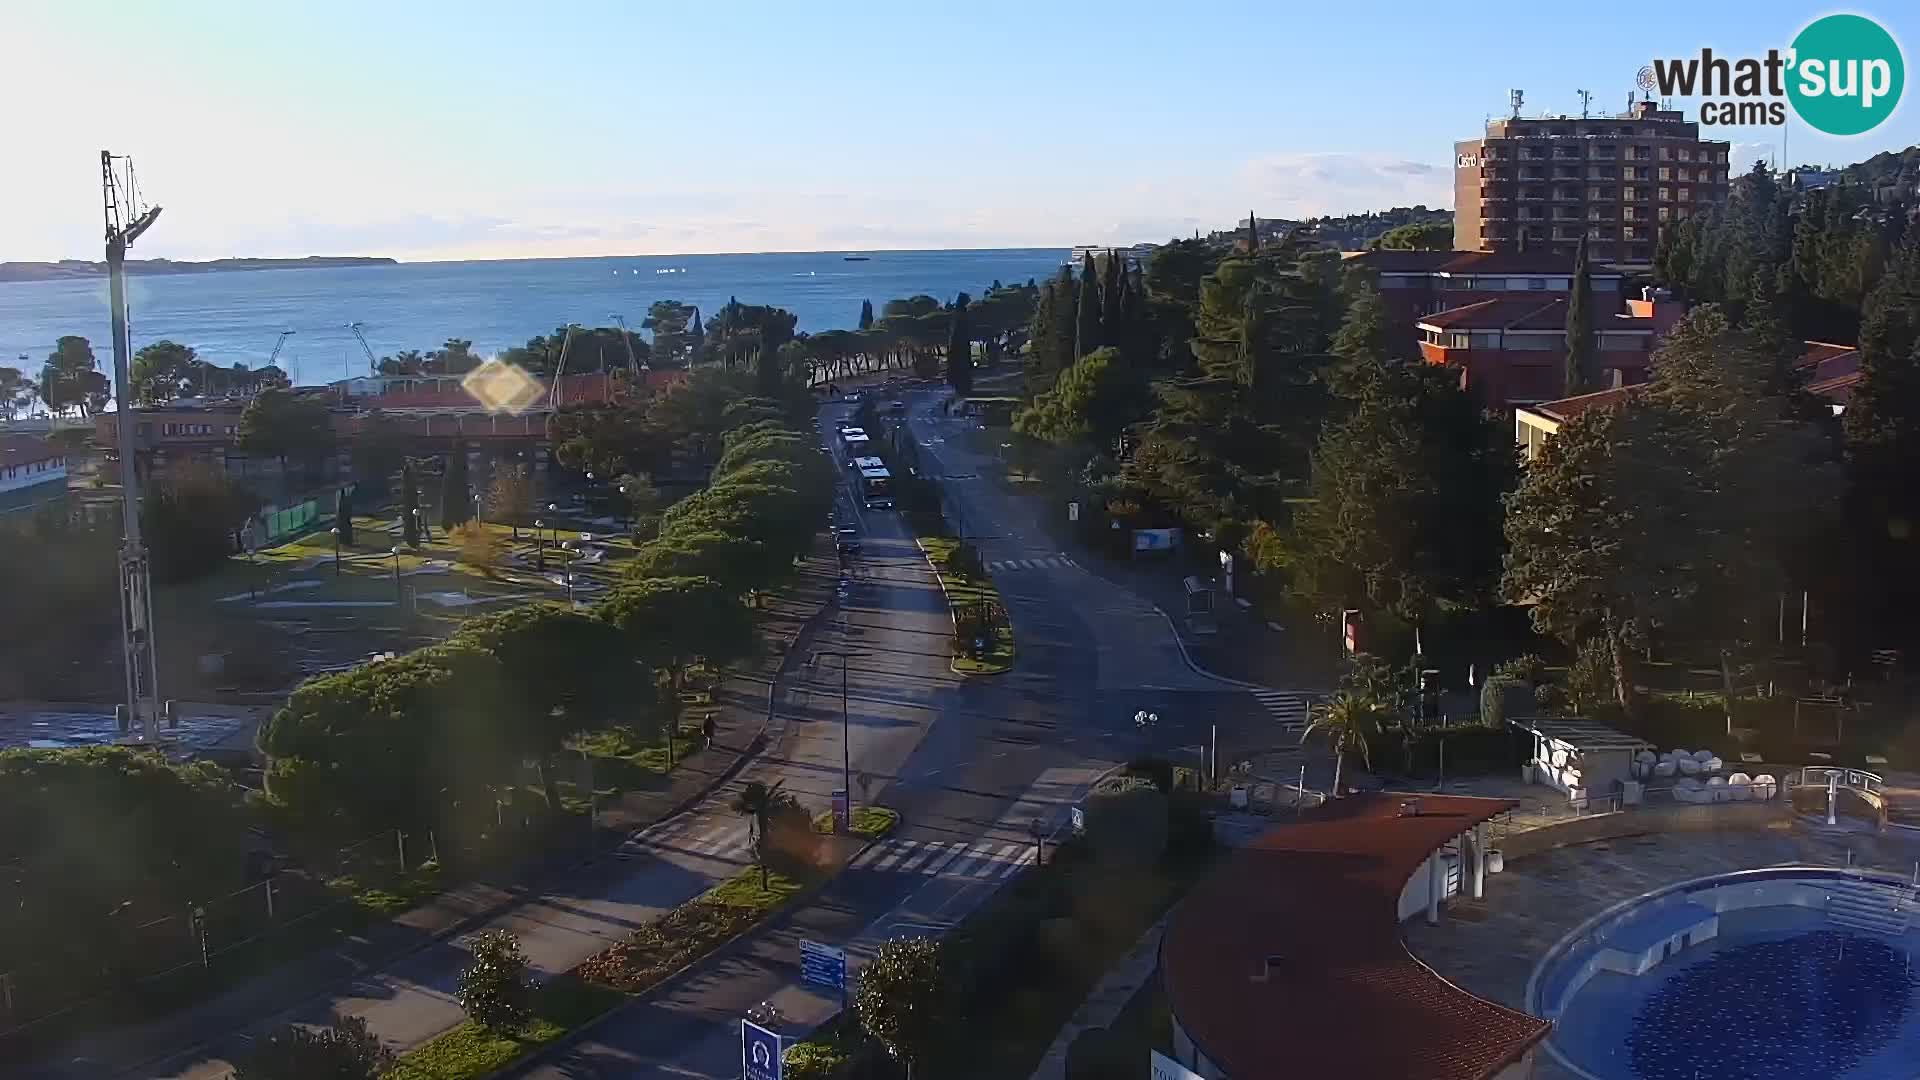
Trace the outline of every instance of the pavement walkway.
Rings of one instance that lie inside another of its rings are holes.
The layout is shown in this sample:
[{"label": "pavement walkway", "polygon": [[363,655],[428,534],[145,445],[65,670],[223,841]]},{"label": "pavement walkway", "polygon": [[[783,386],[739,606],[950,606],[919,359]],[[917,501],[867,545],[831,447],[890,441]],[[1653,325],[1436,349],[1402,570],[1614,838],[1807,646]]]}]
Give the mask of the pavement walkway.
[{"label": "pavement walkway", "polygon": [[425,1041],[463,1018],[450,989],[468,954],[455,938],[466,931],[500,926],[518,933],[536,971],[546,975],[566,970],[652,917],[734,872],[744,857],[744,844],[725,843],[724,828],[707,827],[691,838],[675,817],[736,775],[766,738],[776,677],[831,598],[839,574],[830,547],[822,541],[793,586],[765,602],[760,627],[765,646],[759,659],[731,673],[716,697],[716,746],[693,754],[654,788],[629,792],[600,810],[597,851],[605,855],[633,830],[654,825],[661,838],[646,860],[624,846],[616,858],[582,859],[579,848],[520,877],[467,882],[422,905],[183,1012],[146,1024],[90,1034],[52,1054],[26,1074],[37,1077],[175,1076],[211,1079],[229,1075],[228,1056],[245,1049],[253,1037],[292,1020],[324,1023],[331,1013],[364,1015],[388,1044],[402,1050]]}]

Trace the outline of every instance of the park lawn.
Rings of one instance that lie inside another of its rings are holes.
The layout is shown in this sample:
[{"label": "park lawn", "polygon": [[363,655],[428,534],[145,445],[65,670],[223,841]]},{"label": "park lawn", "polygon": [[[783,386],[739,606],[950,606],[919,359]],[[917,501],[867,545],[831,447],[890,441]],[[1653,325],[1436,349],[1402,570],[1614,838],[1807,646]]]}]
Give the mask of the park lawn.
[{"label": "park lawn", "polygon": [[[900,813],[889,808],[871,805],[854,807],[851,825],[851,834],[869,839],[879,839],[893,830],[900,821]],[[833,833],[833,816],[830,810],[816,815],[813,820],[813,828],[817,833],[828,834]]]},{"label": "park lawn", "polygon": [[[962,580],[944,569],[947,558],[959,546],[959,540],[952,537],[920,537],[919,542],[936,572],[951,610],[956,612],[988,600],[1006,611],[990,575],[970,580]],[[956,655],[951,666],[956,673],[967,675],[1001,674],[1011,669],[1015,658],[1015,641],[1011,626],[1005,619],[994,625],[993,637],[984,656],[976,660],[970,655]]]},{"label": "park lawn", "polygon": [[[604,796],[617,795],[626,790],[643,786],[646,779],[641,773],[656,775],[669,772],[666,738],[644,738],[630,727],[618,726],[575,736],[571,743],[572,749],[585,751],[593,760],[595,793]],[[683,717],[673,740],[673,763],[676,767],[700,747],[701,737],[697,720],[690,723]]]},{"label": "park lawn", "polygon": [[531,1020],[517,1033],[493,1033],[468,1020],[402,1056],[396,1066],[385,1073],[382,1080],[472,1080],[492,1074],[521,1057],[600,1016],[625,999],[620,992],[567,974],[557,977],[534,991]]}]

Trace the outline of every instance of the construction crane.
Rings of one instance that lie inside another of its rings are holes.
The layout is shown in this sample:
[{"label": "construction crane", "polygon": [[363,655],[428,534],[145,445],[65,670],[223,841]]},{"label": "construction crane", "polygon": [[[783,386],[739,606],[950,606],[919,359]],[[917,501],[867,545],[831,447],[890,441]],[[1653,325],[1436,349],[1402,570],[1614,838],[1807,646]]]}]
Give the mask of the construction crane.
[{"label": "construction crane", "polygon": [[366,355],[369,362],[369,370],[371,375],[379,375],[378,363],[362,332],[363,323],[356,321],[349,323],[346,327],[358,341]]},{"label": "construction crane", "polygon": [[629,366],[628,371],[630,380],[637,381],[641,372],[650,370],[649,366],[638,361],[634,347],[631,332],[624,319],[623,315],[614,313],[610,316],[622,331],[629,359]]},{"label": "construction crane", "polygon": [[287,339],[298,332],[292,329],[287,329],[280,333],[267,363],[268,367],[276,366],[277,360],[283,349]]},{"label": "construction crane", "polygon": [[552,384],[549,389],[549,407],[557,410],[561,404],[558,395],[564,373],[564,368],[571,345],[576,333],[582,326],[577,323],[568,323],[566,329],[560,353],[556,361]]},{"label": "construction crane", "polygon": [[125,278],[126,249],[155,222],[162,209],[156,205],[142,210],[131,158],[100,151],[113,344],[116,429],[122,489],[123,539],[120,555],[121,618],[128,722],[139,724],[143,741],[157,742],[160,706],[149,558],[141,538],[134,420],[131,404],[134,399],[130,376],[130,347]]}]

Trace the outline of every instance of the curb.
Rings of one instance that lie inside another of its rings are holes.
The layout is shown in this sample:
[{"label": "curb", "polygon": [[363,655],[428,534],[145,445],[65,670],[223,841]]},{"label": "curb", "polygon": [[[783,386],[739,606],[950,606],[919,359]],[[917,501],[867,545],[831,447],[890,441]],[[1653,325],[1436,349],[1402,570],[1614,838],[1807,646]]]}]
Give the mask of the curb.
[{"label": "curb", "polygon": [[[626,831],[629,836],[654,828],[688,812],[734,778],[766,749],[766,732],[771,724],[778,685],[797,646],[817,630],[819,621],[831,608],[825,604],[808,618],[782,650],[780,663],[768,676],[767,702],[760,730],[733,763],[716,775],[714,779],[644,826]],[[540,894],[520,885],[509,890],[509,899],[465,917],[426,938],[418,946],[388,957],[372,968],[386,967],[405,960],[458,936]],[[209,1047],[215,1039],[205,1039],[146,1058],[106,1075],[117,1077],[141,1075],[156,1064]],[[365,970],[336,980],[267,1017],[247,1023],[245,1028],[278,1021],[328,994],[339,984],[363,978]],[[556,875],[579,872],[615,851],[616,845],[554,869]]]},{"label": "curb", "polygon": [[832,884],[856,860],[894,831],[890,828],[887,833],[869,839],[833,874],[793,894],[786,902],[743,930],[717,945],[707,953],[690,961],[666,975],[645,990],[625,997],[623,1001],[557,1039],[542,1045],[497,1070],[483,1075],[479,1080],[497,1080],[538,1064],[547,1057],[575,1044],[624,1011],[647,1002],[664,987],[680,979],[696,968],[763,929],[778,916],[814,898]]},{"label": "curb", "polygon": [[[956,636],[958,632],[957,616],[954,612],[950,596],[942,573],[933,563],[920,538],[917,534],[914,538],[915,545],[920,549],[942,592]],[[958,657],[952,657],[949,662],[949,671],[962,678],[993,677],[1009,674],[1013,669],[1012,663],[1000,671],[962,672],[957,667]],[[1009,615],[1009,634],[1011,639],[1010,613]]]}]

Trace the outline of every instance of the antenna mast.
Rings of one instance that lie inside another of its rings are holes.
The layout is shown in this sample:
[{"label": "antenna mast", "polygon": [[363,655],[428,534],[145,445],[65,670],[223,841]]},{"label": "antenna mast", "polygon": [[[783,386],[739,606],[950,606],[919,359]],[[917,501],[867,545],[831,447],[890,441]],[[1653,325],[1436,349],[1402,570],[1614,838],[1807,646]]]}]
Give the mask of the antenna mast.
[{"label": "antenna mast", "polygon": [[1511,89],[1509,96],[1509,100],[1511,111],[1511,118],[1517,120],[1520,116],[1524,102],[1524,91],[1520,89]]},{"label": "antenna mast", "polygon": [[138,480],[130,372],[130,340],[125,283],[125,260],[128,247],[154,223],[162,209],[156,205],[142,210],[131,159],[103,149],[100,154],[113,343],[116,428],[122,489],[123,541],[119,558],[124,672],[129,724],[139,723],[142,741],[151,744],[158,742],[159,701],[156,632],[152,611],[150,564],[140,533]]},{"label": "antenna mast", "polygon": [[1590,112],[1590,102],[1593,95],[1587,90],[1582,89],[1576,91],[1582,102],[1581,117],[1585,119],[1589,118]]}]

